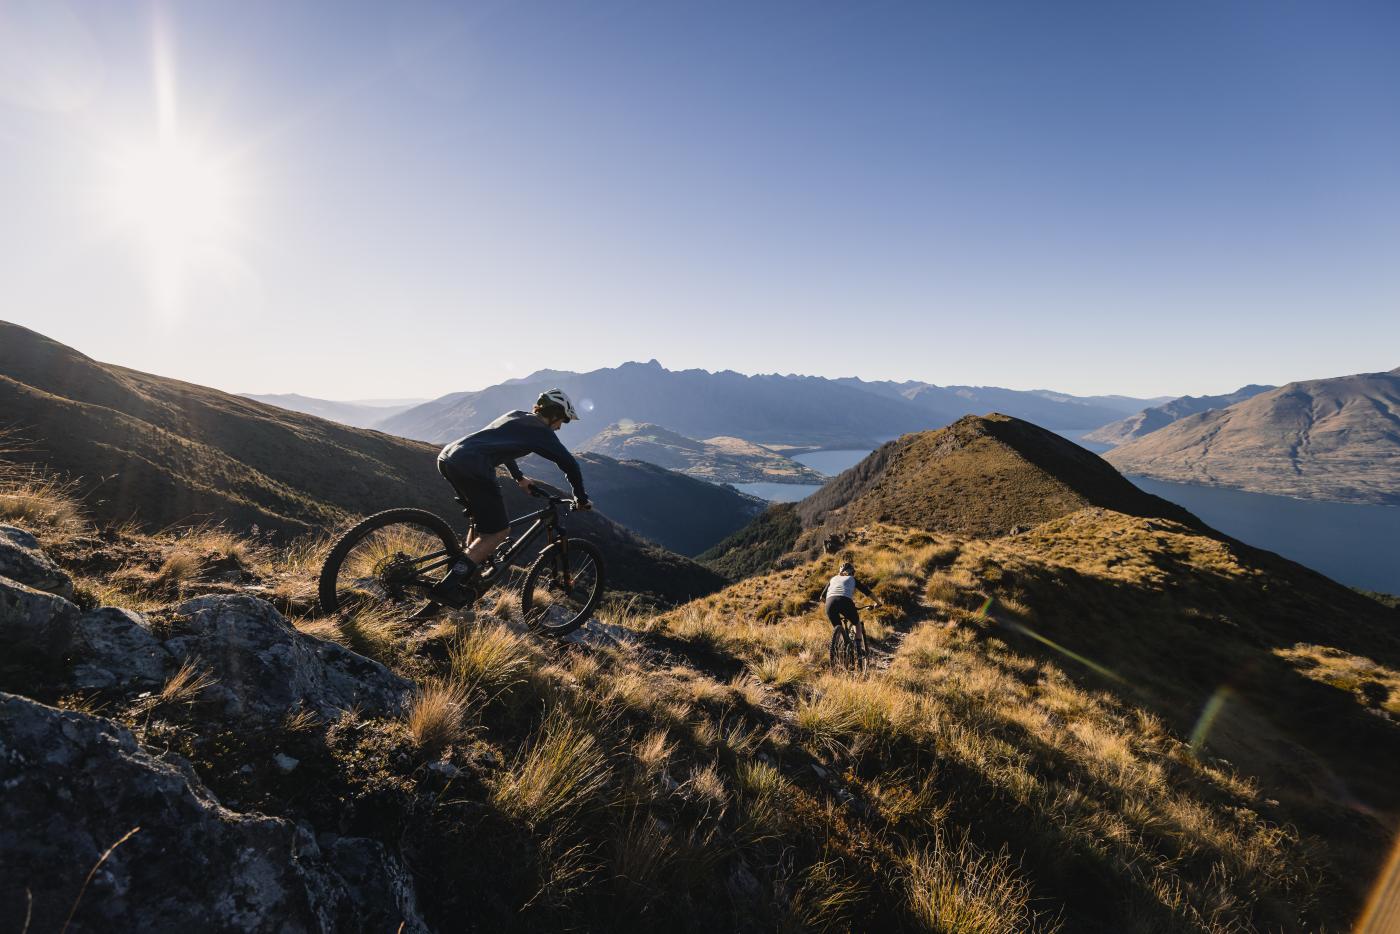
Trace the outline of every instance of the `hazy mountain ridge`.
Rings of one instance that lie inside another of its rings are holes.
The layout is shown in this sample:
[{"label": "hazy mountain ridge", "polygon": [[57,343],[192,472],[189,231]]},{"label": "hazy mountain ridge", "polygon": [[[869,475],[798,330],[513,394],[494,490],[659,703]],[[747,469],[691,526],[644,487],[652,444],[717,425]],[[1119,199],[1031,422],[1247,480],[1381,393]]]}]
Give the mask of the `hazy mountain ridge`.
[{"label": "hazy mountain ridge", "polygon": [[1161,405],[1145,409],[1125,419],[1103,426],[1084,436],[1085,440],[1106,444],[1119,445],[1143,436],[1185,417],[1213,409],[1224,408],[1278,387],[1267,385],[1249,384],[1231,393],[1214,396],[1184,396]]},{"label": "hazy mountain ridge", "polygon": [[777,452],[739,438],[724,437],[696,440],[657,425],[627,422],[609,426],[580,446],[579,451],[600,453],[616,458],[642,461],[716,483],[780,482],[797,483],[821,483],[825,479],[822,474]]},{"label": "hazy mountain ridge", "polygon": [[[180,523],[220,520],[239,532],[253,527],[284,537],[331,531],[351,517],[397,506],[412,506],[432,510],[460,527],[460,511],[451,490],[435,469],[436,447],[374,431],[353,428],[196,385],[104,364],[25,328],[0,321],[0,429],[10,431],[5,458],[64,474],[78,482],[92,516],[106,522],[133,520],[148,531]],[[678,599],[713,590],[722,580],[711,571],[644,540],[607,517],[608,501],[600,498],[598,512],[576,516],[572,521],[607,551],[616,587]],[[532,510],[535,502],[509,483],[504,490],[512,515]],[[683,533],[688,517],[684,500],[675,503],[669,520]],[[716,489],[731,500],[731,512],[753,507],[739,493]],[[654,483],[648,471],[620,464],[617,468]],[[716,519],[708,512],[692,514],[709,524]]]},{"label": "hazy mountain ridge", "polygon": [[943,386],[917,381],[894,382],[888,381],[865,382],[857,379],[845,379],[841,383],[906,399],[934,410],[954,413],[958,416],[996,411],[1029,421],[1050,429],[1080,429],[1096,426],[1121,417],[1125,410],[1134,412],[1146,401],[1122,396],[1079,397],[1047,390],[1013,390],[997,387],[949,385]]},{"label": "hazy mountain ridge", "polygon": [[1400,370],[1291,383],[1224,408],[1189,416],[1108,452],[1104,457],[1122,471],[1161,480],[1216,486],[1308,499],[1391,505],[1400,504],[1400,374]]},{"label": "hazy mountain ridge", "polygon": [[731,435],[753,442],[817,446],[873,446],[879,439],[948,420],[946,416],[902,399],[887,398],[814,377],[748,376],[729,371],[713,373],[701,370],[670,371],[653,361],[578,373],[549,372],[472,392],[450,394],[386,420],[380,428],[403,435],[444,443],[485,425],[504,411],[530,407],[541,391],[558,386],[568,393],[581,408],[582,421],[565,427],[561,437],[573,448],[604,427],[625,419],[662,425],[692,439]]},{"label": "hazy mountain ridge", "polygon": [[384,401],[338,401],[315,398],[293,393],[279,394],[265,394],[239,393],[242,397],[351,426],[361,428],[374,428],[381,421],[428,401],[424,399]]},{"label": "hazy mountain ridge", "polygon": [[581,373],[546,370],[475,392],[453,393],[386,420],[380,428],[410,437],[446,442],[486,424],[500,412],[529,406],[540,391],[559,385],[579,402],[588,401],[583,424],[565,427],[565,442],[577,446],[593,431],[586,422],[596,417],[603,426],[626,420],[660,425],[689,438],[737,437],[757,444],[788,447],[869,448],[890,437],[949,424],[961,415],[994,409],[1056,428],[1088,428],[1120,418],[1151,400],[1108,401],[1114,397],[1080,398],[1043,390],[1019,391],[985,387],[938,387],[933,384],[771,374],[748,376],[731,371],[669,370],[654,360]]}]

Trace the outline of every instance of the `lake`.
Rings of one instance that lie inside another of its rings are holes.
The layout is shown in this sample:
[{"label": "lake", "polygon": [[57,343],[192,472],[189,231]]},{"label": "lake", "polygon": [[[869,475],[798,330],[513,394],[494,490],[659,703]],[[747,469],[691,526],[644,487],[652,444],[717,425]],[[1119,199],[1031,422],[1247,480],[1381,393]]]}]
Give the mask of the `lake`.
[{"label": "lake", "polygon": [[[1129,477],[1138,487],[1184,507],[1212,527],[1249,544],[1275,552],[1318,571],[1345,585],[1400,594],[1400,508],[1312,501],[1242,491]],[[827,475],[835,475],[861,461],[869,450],[813,451],[793,458]],[[735,485],[741,490],[774,502],[796,502],[813,493],[820,485],[753,483]],[[1092,429],[1059,430],[1058,434],[1098,454],[1112,447],[1084,441],[1081,436]]]},{"label": "lake", "polygon": [[[846,450],[825,450],[813,451],[791,458],[827,476],[834,476],[855,465],[871,453],[871,449],[850,449]],[[774,502],[795,502],[805,498],[820,488],[821,484],[795,484],[763,482],[733,484],[738,490]]]},{"label": "lake", "polygon": [[1274,552],[1318,571],[1345,585],[1400,594],[1400,507],[1324,502],[1155,480],[1142,477],[1128,477],[1138,488],[1183,506],[1212,527],[1245,542]]}]

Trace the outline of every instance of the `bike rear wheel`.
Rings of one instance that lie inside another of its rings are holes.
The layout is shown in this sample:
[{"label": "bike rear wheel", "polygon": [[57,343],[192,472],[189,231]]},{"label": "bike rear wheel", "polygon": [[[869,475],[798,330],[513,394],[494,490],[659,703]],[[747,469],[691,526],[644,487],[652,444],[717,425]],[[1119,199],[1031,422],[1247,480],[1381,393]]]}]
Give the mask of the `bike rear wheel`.
[{"label": "bike rear wheel", "polygon": [[839,670],[858,671],[863,665],[863,658],[849,631],[846,626],[835,626],[833,630],[830,646],[830,659],[832,667]]},{"label": "bike rear wheel", "polygon": [[444,520],[424,510],[404,508],[385,511],[368,517],[346,532],[332,547],[321,570],[319,585],[320,604],[324,613],[349,613],[380,609],[407,616],[429,604],[428,589],[440,581],[463,552],[454,532]]},{"label": "bike rear wheel", "polygon": [[601,552],[592,544],[579,538],[557,541],[544,549],[529,570],[522,588],[521,609],[525,620],[531,631],[558,638],[573,632],[589,619],[604,591],[605,571]]}]

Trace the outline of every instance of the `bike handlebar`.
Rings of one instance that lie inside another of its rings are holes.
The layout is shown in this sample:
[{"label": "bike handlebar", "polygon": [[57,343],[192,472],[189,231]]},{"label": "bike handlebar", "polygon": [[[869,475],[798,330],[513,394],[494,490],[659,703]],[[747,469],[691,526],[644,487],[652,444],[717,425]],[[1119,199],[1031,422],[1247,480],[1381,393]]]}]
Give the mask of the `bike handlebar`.
[{"label": "bike handlebar", "polygon": [[530,495],[540,498],[546,498],[554,505],[562,505],[567,504],[572,507],[575,501],[571,498],[554,495],[555,494],[542,490],[538,485],[532,485],[530,491]]}]

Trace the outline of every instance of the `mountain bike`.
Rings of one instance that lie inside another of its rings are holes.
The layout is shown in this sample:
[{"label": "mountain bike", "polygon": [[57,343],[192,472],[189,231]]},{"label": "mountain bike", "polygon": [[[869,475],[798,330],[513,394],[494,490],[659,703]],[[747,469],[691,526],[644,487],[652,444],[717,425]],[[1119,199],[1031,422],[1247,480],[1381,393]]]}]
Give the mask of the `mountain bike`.
[{"label": "mountain bike", "polygon": [[[857,644],[854,626],[842,616],[838,625],[834,626],[830,646],[830,660],[833,668],[851,671],[858,671],[864,667],[868,658],[868,648],[863,650]],[[876,604],[856,606],[858,612],[874,608]]]},{"label": "mountain bike", "polygon": [[[428,593],[464,553],[464,546],[471,534],[460,540],[447,522],[431,512],[414,508],[398,508],[371,515],[346,532],[331,548],[319,576],[319,599],[326,614],[381,608],[409,617],[423,618],[439,607]],[[567,535],[565,518],[573,508],[573,500],[535,489],[533,495],[549,500],[546,507],[510,521],[511,532],[530,522],[529,527],[507,539],[483,564],[472,585],[481,596],[513,571],[511,561],[543,534],[545,544],[525,573],[520,594],[521,613],[530,630],[559,638],[574,631],[590,618],[604,591],[605,570],[601,551],[589,541]]]}]

